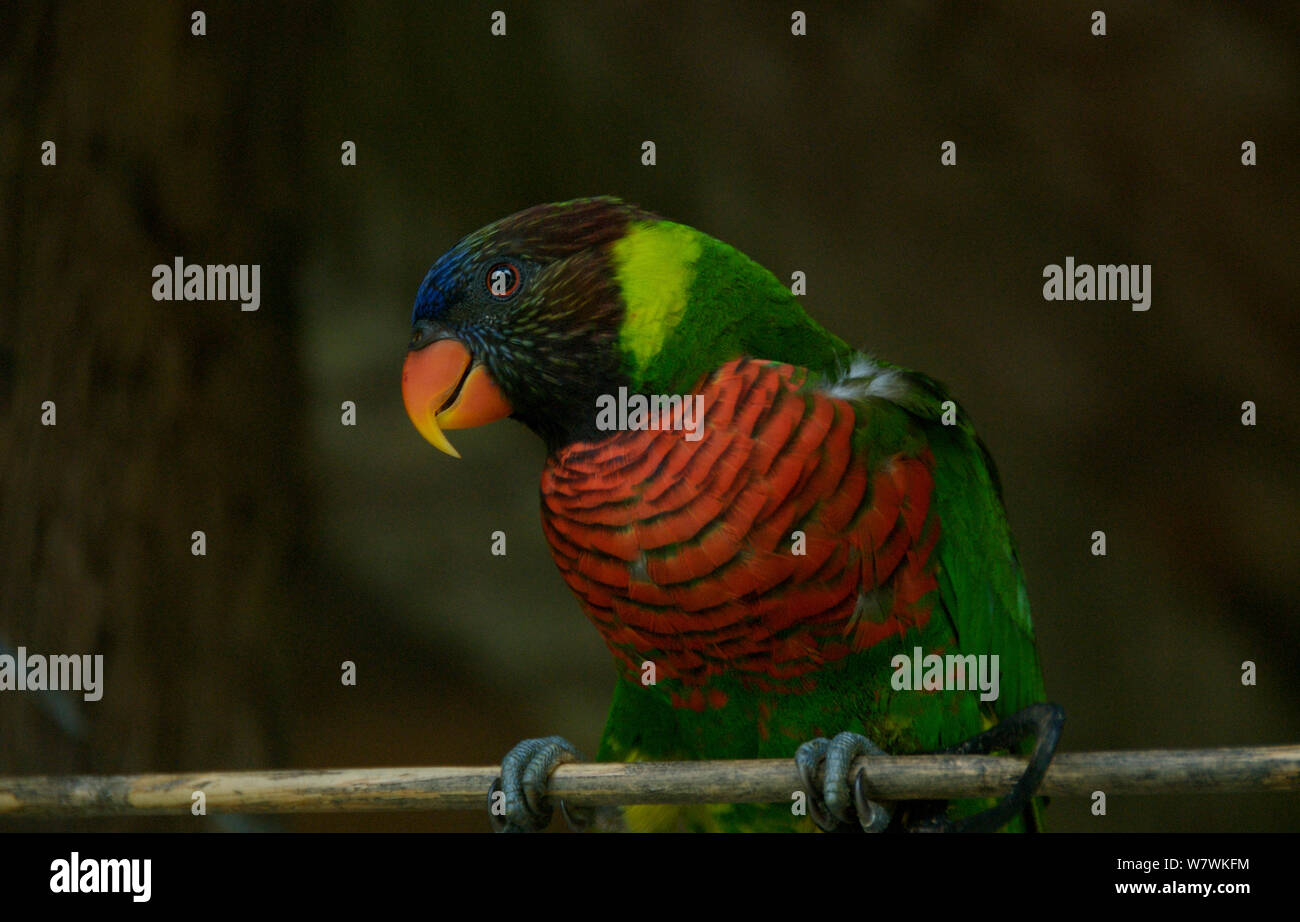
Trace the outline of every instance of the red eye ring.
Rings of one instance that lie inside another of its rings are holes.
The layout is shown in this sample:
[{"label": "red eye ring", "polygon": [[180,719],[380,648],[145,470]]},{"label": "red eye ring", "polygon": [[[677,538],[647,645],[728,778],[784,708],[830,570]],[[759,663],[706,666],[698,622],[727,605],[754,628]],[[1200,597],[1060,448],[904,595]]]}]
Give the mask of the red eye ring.
[{"label": "red eye ring", "polygon": [[[521,274],[518,268],[510,262],[504,262],[494,265],[488,272],[485,281],[489,294],[498,299],[504,299],[513,295],[518,289],[522,280]],[[501,272],[507,273],[507,287],[502,291],[498,291],[494,286],[494,278]]]}]

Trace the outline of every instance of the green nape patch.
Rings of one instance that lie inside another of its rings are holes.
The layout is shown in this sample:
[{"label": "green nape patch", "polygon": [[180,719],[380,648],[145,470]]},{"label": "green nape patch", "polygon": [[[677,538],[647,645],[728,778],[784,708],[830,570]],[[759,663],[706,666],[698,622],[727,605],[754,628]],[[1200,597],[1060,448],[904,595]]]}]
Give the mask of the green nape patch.
[{"label": "green nape patch", "polygon": [[691,228],[670,221],[634,223],[622,238],[613,245],[614,269],[626,306],[626,315],[620,334],[620,344],[625,354],[629,355],[638,371],[645,368],[662,349],[669,335],[685,314],[689,293],[701,247],[699,233]]},{"label": "green nape patch", "polygon": [[625,371],[635,386],[651,393],[683,393],[723,364],[742,356],[791,364],[826,375],[850,363],[853,350],[809,318],[791,292],[771,272],[731,246],[684,225],[662,222],[637,225],[613,246],[615,270],[628,308],[621,335]]}]

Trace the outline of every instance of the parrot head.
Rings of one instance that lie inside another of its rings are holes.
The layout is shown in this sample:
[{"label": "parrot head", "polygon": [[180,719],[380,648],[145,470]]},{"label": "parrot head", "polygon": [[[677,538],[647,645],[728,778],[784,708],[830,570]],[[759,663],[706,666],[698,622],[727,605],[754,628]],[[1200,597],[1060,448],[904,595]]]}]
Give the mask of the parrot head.
[{"label": "parrot head", "polygon": [[412,315],[411,339],[401,378],[406,412],[423,438],[449,455],[460,457],[444,433],[512,416],[536,432],[552,451],[572,442],[597,438],[595,400],[620,388],[661,393],[684,393],[712,368],[744,354],[824,366],[848,348],[811,322],[776,277],[732,248],[687,226],[668,221],[614,198],[601,197],[537,206],[507,217],[464,238],[434,263],[419,288]]}]

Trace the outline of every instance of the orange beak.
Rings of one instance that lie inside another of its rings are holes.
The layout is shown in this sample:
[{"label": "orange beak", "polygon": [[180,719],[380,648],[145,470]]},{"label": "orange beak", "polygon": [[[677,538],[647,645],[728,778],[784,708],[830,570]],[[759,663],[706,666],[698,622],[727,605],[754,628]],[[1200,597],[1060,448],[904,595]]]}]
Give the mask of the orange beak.
[{"label": "orange beak", "polygon": [[508,416],[514,411],[485,368],[473,362],[473,357],[461,343],[453,339],[443,339],[408,353],[402,375],[403,399],[408,416],[422,436],[438,449],[456,458],[461,456],[443,434],[443,430],[469,428],[489,423]]}]

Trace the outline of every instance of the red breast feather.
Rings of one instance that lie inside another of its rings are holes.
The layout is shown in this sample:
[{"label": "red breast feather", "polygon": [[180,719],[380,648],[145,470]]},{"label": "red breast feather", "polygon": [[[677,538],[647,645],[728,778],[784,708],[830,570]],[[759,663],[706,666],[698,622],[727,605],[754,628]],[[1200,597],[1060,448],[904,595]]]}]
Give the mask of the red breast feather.
[{"label": "red breast feather", "polygon": [[[937,588],[930,557],[940,525],[928,512],[932,482],[930,455],[895,456],[868,472],[865,447],[853,437],[857,416],[867,408],[804,386],[805,371],[788,365],[741,359],[725,365],[699,385],[705,419],[697,442],[678,429],[623,431],[601,441],[571,445],[550,457],[542,478],[542,524],[558,568],[618,660],[635,676],[647,660],[655,663],[658,679],[681,683],[673,701],[697,709],[725,704],[725,694],[709,686],[714,677],[728,674],[757,689],[779,687],[836,660],[929,621],[926,595]],[[792,553],[794,531],[805,532],[804,555]]]}]

